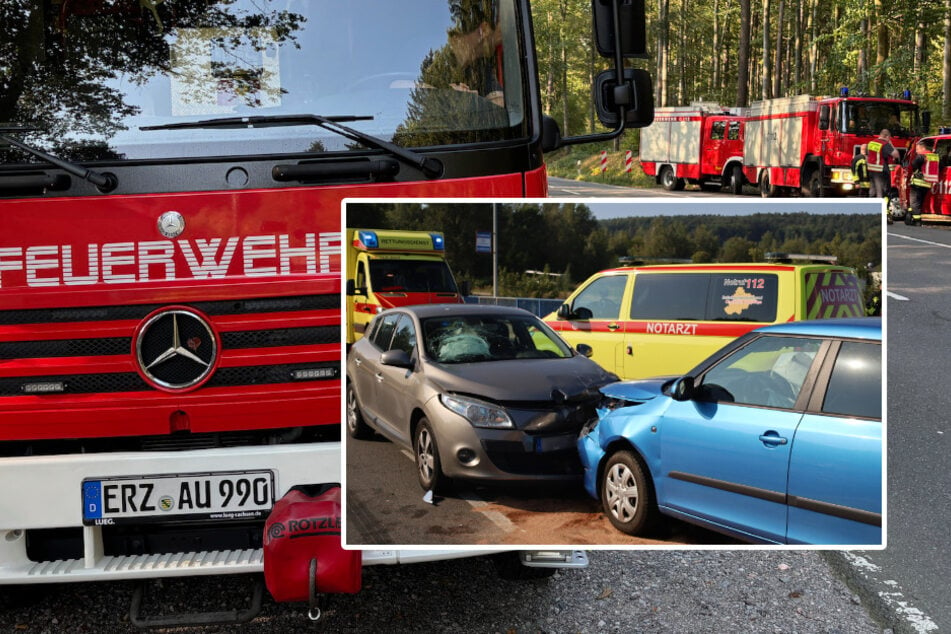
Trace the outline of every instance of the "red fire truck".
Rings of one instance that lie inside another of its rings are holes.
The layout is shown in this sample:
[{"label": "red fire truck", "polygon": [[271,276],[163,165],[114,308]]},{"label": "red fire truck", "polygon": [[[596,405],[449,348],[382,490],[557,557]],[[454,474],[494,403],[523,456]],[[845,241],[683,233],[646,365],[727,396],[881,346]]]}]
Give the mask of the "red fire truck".
[{"label": "red fire truck", "polygon": [[844,193],[852,189],[851,160],[862,145],[874,140],[882,129],[889,129],[893,136],[893,143],[900,153],[905,153],[912,138],[917,136],[928,127],[927,116],[919,116],[918,107],[906,93],[902,99],[867,97],[850,97],[846,88],[839,97],[817,97],[805,95],[772,99],[754,103],[749,109],[746,124],[743,161],[745,175],[749,182],[758,184],[762,196],[775,196],[786,190],[798,189],[805,196],[818,196],[828,193]]},{"label": "red fire truck", "polygon": [[[951,128],[941,128],[936,135],[922,138],[927,147],[931,147],[938,158],[938,179],[924,199],[921,219],[922,223],[951,223],[951,168]],[[908,167],[915,158],[915,145],[911,144],[903,165],[896,169],[893,179],[899,190],[900,210],[906,214],[906,221],[910,220],[910,191],[912,174]],[[887,217],[889,223],[901,217],[896,213]]]},{"label": "red fire truck", "polygon": [[657,182],[669,191],[683,189],[685,182],[698,185],[702,188],[720,188],[727,185],[734,194],[741,194],[744,179],[742,170],[744,125],[744,119],[736,109],[731,110],[710,103],[699,103],[684,107],[655,108],[654,123],[641,131],[639,155],[642,168],[647,175],[654,176]]},{"label": "red fire truck", "polygon": [[[315,495],[341,481],[341,199],[349,196],[504,197],[545,195],[543,151],[569,143],[618,136],[625,127],[649,124],[652,108],[649,76],[623,67],[624,57],[643,56],[643,2],[593,2],[598,49],[615,64],[597,78],[595,104],[610,133],[565,139],[540,107],[529,6],[522,0],[375,2],[363,0],[4,0],[0,5],[0,272],[0,585],[261,572],[268,562],[268,546],[308,521],[281,521],[265,534],[274,504],[300,488]],[[322,573],[323,561],[341,552],[339,509],[324,516],[318,568],[295,577],[287,567],[277,576],[306,586]],[[364,551],[363,565],[469,555],[455,551],[404,552]],[[570,566],[573,558],[534,554],[533,565]]]}]

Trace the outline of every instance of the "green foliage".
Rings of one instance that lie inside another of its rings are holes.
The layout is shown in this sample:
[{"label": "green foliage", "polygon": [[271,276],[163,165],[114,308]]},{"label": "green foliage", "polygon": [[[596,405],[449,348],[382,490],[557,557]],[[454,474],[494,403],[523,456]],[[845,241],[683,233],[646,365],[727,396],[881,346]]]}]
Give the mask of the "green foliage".
[{"label": "green foliage", "polygon": [[[598,221],[586,205],[573,203],[514,203],[497,205],[499,234],[499,295],[537,297],[566,297],[576,285],[598,271],[618,265],[621,257],[650,261],[677,259],[698,262],[726,262],[765,261],[765,253],[776,252],[837,255],[840,263],[857,269],[862,275],[881,262],[882,240],[878,215],[789,213],[736,216],[688,215],[623,218]],[[457,202],[431,204],[409,203],[349,203],[347,207],[347,227],[364,228],[442,231],[445,235],[448,261],[458,280],[468,280],[472,287],[491,293],[492,275],[492,255],[475,253],[475,232],[492,230],[493,205],[487,203]]]}]

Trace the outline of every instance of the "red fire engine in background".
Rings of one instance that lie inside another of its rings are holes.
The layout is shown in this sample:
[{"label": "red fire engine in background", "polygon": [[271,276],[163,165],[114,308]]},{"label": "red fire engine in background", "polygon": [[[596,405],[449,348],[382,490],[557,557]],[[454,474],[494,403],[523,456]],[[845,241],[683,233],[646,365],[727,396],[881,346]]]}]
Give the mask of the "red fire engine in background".
[{"label": "red fire engine in background", "polygon": [[[938,170],[937,179],[923,201],[921,223],[951,223],[951,128],[941,128],[936,135],[920,139],[938,156]],[[910,209],[910,191],[912,175],[910,166],[916,155],[915,143],[911,145],[903,163],[896,169],[893,180],[899,192],[900,209],[905,212]],[[890,216],[889,221],[897,219]]]},{"label": "red fire engine in background", "polygon": [[687,107],[675,107],[655,108],[654,123],[641,131],[639,153],[641,166],[647,176],[654,176],[657,182],[669,191],[683,189],[685,182],[699,185],[702,189],[728,187],[735,194],[740,194],[743,186],[743,153],[744,119],[736,109],[730,110],[710,103],[697,103]]},{"label": "red fire engine in background", "polygon": [[893,145],[903,154],[913,139],[927,129],[927,116],[923,126],[917,105],[907,93],[903,99],[868,97],[850,97],[846,88],[839,97],[816,97],[805,95],[765,100],[752,104],[747,113],[744,153],[744,173],[749,182],[757,184],[762,196],[775,196],[786,190],[798,189],[804,196],[818,196],[828,193],[846,193],[852,189],[851,161],[862,145],[874,140],[882,129],[891,130]]},{"label": "red fire engine in background", "polygon": [[926,131],[929,124],[928,112],[919,114],[918,106],[907,93],[900,99],[849,95],[847,88],[837,97],[794,96],[759,101],[744,109],[697,105],[686,107],[656,109],[655,123],[641,131],[641,160],[644,171],[668,189],[682,188],[685,181],[702,185],[728,186],[737,195],[747,183],[758,186],[761,195],[769,197],[796,190],[805,197],[848,193],[853,187],[851,160],[863,145],[876,138],[882,129],[890,129],[893,143],[903,155],[914,138]]},{"label": "red fire engine in background", "polygon": [[[624,67],[624,57],[644,56],[643,3],[594,1],[597,49],[615,65],[597,77],[594,102],[608,133],[561,139],[557,124],[541,112],[529,3],[513,0],[482,0],[456,12],[443,0],[425,0],[412,5],[349,0],[170,0],[160,3],[40,0],[6,0],[0,4],[0,69],[7,75],[0,101],[0,448],[0,585],[265,572],[269,554],[280,551],[278,598],[306,596],[310,587],[356,589],[361,564],[350,559],[323,579],[326,561],[341,557],[340,512],[332,494],[341,480],[341,200],[346,197],[541,197],[548,188],[542,152],[572,143],[613,138],[625,129],[649,124],[653,109],[648,74]],[[364,550],[363,566],[472,555],[454,550],[407,551]],[[324,526],[318,543],[284,538],[313,519]],[[531,566],[578,566],[573,554],[533,558]],[[308,559],[317,551],[319,562],[308,572]]]}]

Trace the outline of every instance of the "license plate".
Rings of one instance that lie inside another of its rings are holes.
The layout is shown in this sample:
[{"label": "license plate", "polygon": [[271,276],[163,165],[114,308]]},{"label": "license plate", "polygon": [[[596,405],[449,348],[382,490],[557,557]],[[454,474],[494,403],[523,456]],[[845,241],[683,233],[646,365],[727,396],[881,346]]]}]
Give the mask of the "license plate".
[{"label": "license plate", "polygon": [[159,475],[124,478],[88,479],[82,482],[83,521],[85,525],[108,525],[133,522],[189,519],[228,520],[255,519],[264,517],[273,505],[274,497],[273,471],[268,471]]},{"label": "license plate", "polygon": [[544,453],[556,451],[562,451],[568,449],[572,449],[576,446],[577,438],[572,435],[558,435],[560,436],[538,437],[534,438],[534,453]]}]

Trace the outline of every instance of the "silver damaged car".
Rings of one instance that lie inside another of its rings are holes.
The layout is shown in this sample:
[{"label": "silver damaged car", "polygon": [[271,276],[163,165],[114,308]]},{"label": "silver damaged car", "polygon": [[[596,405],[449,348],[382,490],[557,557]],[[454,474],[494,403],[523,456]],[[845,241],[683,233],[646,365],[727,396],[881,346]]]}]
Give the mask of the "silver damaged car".
[{"label": "silver damaged car", "polygon": [[349,351],[346,370],[347,431],[352,439],[368,438],[375,430],[395,443],[413,450],[422,489],[445,494],[454,478],[507,481],[572,480],[580,478],[581,468],[575,445],[581,427],[596,415],[600,387],[618,379],[582,354],[572,349],[538,318],[522,309],[468,305],[427,305],[392,309],[375,316],[366,333]]}]

